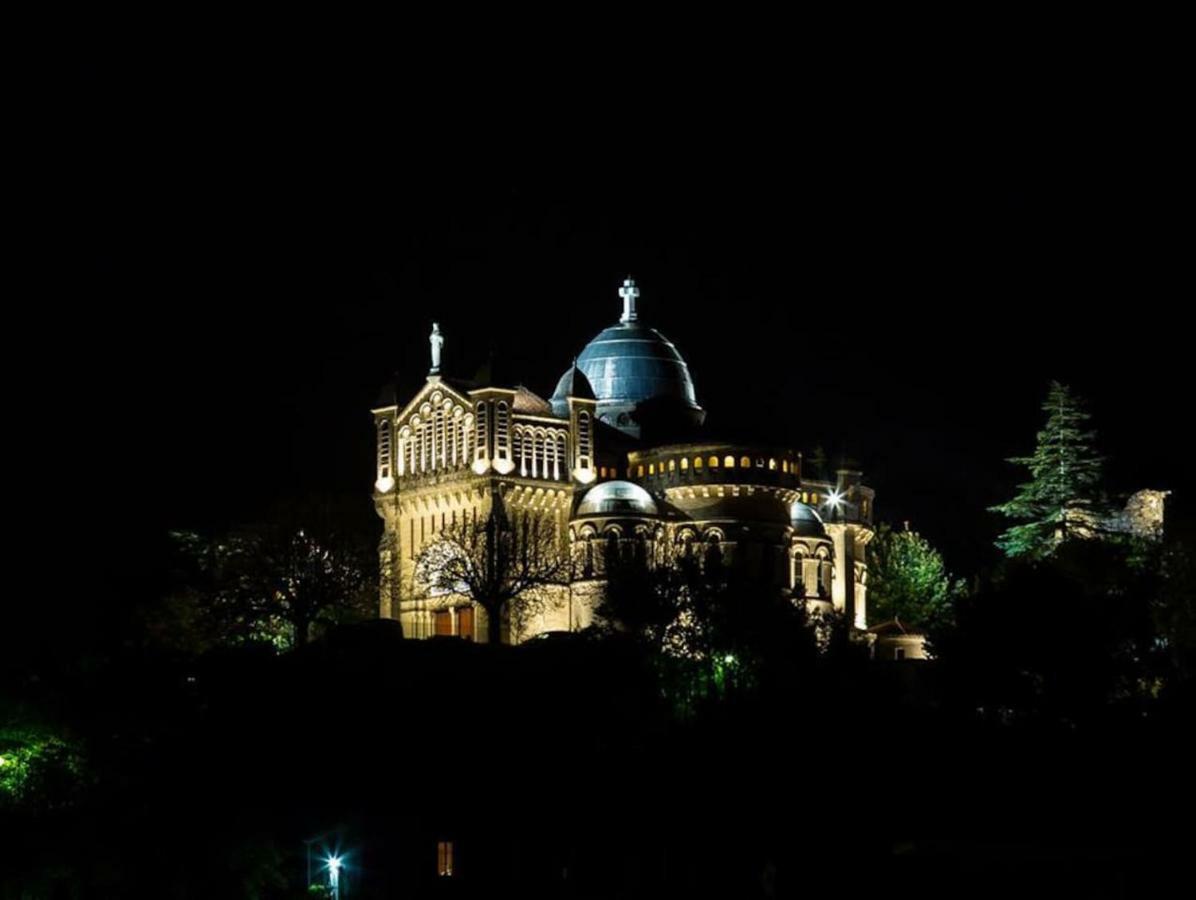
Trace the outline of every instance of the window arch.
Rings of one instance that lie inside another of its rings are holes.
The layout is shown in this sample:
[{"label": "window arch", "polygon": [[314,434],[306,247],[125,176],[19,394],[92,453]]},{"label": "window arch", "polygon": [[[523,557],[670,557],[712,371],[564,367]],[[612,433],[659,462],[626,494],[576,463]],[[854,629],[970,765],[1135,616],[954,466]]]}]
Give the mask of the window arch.
[{"label": "window arch", "polygon": [[589,413],[583,410],[578,415],[577,425],[578,437],[578,449],[579,465],[583,468],[589,468],[591,455],[591,421]]},{"label": "window arch", "polygon": [[444,413],[443,409],[436,409],[435,414],[435,429],[433,439],[432,469],[443,468],[445,461],[445,454],[446,434]]},{"label": "window arch", "polygon": [[379,423],[378,430],[378,478],[389,478],[391,474],[392,439],[392,428],[389,420],[384,420]]},{"label": "window arch", "polygon": [[683,471],[687,470],[689,465],[689,459],[683,456],[680,460],[680,469]]},{"label": "window arch", "polygon": [[488,456],[488,410],[485,401],[478,401],[475,408],[475,457],[482,460]]},{"label": "window arch", "polygon": [[504,401],[499,401],[495,406],[495,458],[511,461],[511,446],[510,441],[508,404]]},{"label": "window arch", "polygon": [[694,462],[694,466],[695,470],[699,470],[703,468],[703,461],[701,457],[695,457]]},{"label": "window arch", "polygon": [[520,476],[526,476],[526,467],[524,449],[524,432],[521,426],[516,425],[513,429],[512,439],[513,457],[519,472]]},{"label": "window arch", "polygon": [[742,456],[739,463],[741,468],[751,468],[751,461],[748,456]]},{"label": "window arch", "polygon": [[735,458],[731,455],[727,455],[724,459],[723,464],[725,468],[735,468]]},{"label": "window arch", "polygon": [[415,470],[416,452],[416,445],[411,428],[407,425],[400,433],[400,462],[401,474],[413,474]]},{"label": "window arch", "polygon": [[717,456],[711,456],[708,461],[709,468],[719,468],[719,460]]}]

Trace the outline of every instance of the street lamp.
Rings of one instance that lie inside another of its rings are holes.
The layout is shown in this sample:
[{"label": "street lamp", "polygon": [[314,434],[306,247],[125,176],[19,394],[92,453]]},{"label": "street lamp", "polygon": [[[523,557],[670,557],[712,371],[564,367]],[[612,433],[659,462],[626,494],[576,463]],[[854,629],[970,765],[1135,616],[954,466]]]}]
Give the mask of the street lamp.
[{"label": "street lamp", "polygon": [[326,866],[329,873],[329,882],[332,892],[333,900],[340,900],[339,883],[339,873],[343,864],[341,859],[337,856],[331,856],[327,861]]}]

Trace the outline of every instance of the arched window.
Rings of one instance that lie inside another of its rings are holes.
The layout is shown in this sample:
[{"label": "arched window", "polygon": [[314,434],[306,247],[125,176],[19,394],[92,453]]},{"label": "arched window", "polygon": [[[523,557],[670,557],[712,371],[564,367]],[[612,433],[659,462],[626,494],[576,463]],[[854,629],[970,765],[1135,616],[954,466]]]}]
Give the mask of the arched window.
[{"label": "arched window", "polygon": [[733,456],[727,455],[724,459],[724,468],[735,468],[735,460]]},{"label": "arched window", "polygon": [[668,462],[668,469],[670,473],[674,472],[676,469],[676,461],[671,458]]},{"label": "arched window", "polygon": [[654,463],[650,463],[648,467],[648,475],[653,476],[656,474],[655,465]]},{"label": "arched window", "polygon": [[416,442],[416,438],[409,427],[404,427],[402,435],[402,448],[405,472],[404,474],[413,474],[416,470],[417,451]]},{"label": "arched window", "polygon": [[378,478],[389,478],[391,474],[392,434],[390,420],[383,420],[378,427]]},{"label": "arched window", "polygon": [[719,464],[718,456],[711,456],[708,461],[709,468],[718,468]]},{"label": "arched window", "polygon": [[510,460],[511,458],[508,407],[506,401],[500,401],[496,404],[495,413],[495,457]]},{"label": "arched window", "polygon": [[751,459],[745,456],[740,459],[740,468],[750,468],[751,464]]},{"label": "arched window", "polygon": [[578,454],[580,468],[590,468],[592,455],[591,444],[591,425],[590,416],[587,411],[581,411],[578,415]]},{"label": "arched window", "polygon": [[694,469],[699,470],[703,468],[703,461],[701,457],[696,457],[694,460]]},{"label": "arched window", "polygon": [[617,530],[612,528],[605,533],[604,566],[609,567],[618,562],[620,551],[620,534]]},{"label": "arched window", "polygon": [[708,569],[717,567],[721,565],[724,557],[720,537],[716,534],[710,534],[707,538],[706,545],[704,551],[704,564]]},{"label": "arched window", "polygon": [[486,459],[489,453],[488,436],[488,410],[485,402],[479,401],[476,405],[475,431],[476,435],[475,454],[477,459]]},{"label": "arched window", "polygon": [[689,462],[688,458],[680,458],[680,468],[683,472],[688,469]]},{"label": "arched window", "polygon": [[446,437],[444,414],[443,409],[437,409],[435,415],[435,428],[433,462],[433,468],[438,468],[443,467],[445,463]]},{"label": "arched window", "polygon": [[769,459],[768,467],[770,471],[776,471],[778,467],[777,461],[774,457]]},{"label": "arched window", "polygon": [[526,468],[524,458],[524,452],[523,443],[524,439],[523,430],[520,426],[515,426],[513,430],[513,455],[520,475],[526,475]]},{"label": "arched window", "polygon": [[789,464],[788,460],[782,460],[782,470],[785,474],[789,472]]}]

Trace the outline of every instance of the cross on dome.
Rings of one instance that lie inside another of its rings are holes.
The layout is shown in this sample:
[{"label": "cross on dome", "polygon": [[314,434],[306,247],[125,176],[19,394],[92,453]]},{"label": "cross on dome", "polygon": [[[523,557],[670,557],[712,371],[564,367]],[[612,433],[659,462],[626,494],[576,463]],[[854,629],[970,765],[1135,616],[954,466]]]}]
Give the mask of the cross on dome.
[{"label": "cross on dome", "polygon": [[624,310],[619,322],[626,324],[637,321],[636,301],[640,294],[635,282],[629,275],[624,281],[618,292],[624,302]]}]

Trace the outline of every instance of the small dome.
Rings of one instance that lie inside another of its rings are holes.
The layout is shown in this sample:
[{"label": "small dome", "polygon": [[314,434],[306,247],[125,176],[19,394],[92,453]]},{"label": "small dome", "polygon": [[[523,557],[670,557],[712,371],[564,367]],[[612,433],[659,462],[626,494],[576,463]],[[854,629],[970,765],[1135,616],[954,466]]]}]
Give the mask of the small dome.
[{"label": "small dome", "polygon": [[577,516],[596,515],[609,515],[654,516],[658,514],[658,507],[649,493],[638,485],[624,481],[610,481],[595,486],[585,494],[577,510]]},{"label": "small dome", "polygon": [[826,536],[825,528],[819,515],[813,508],[800,502],[794,502],[791,511],[791,523],[799,535],[808,536]]},{"label": "small dome", "polygon": [[552,411],[558,416],[568,416],[567,398],[571,396],[577,398],[592,400],[596,399],[592,386],[583,372],[574,363],[561,377],[551,398]]}]

